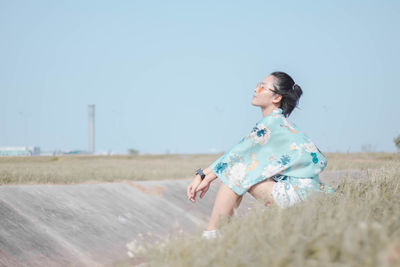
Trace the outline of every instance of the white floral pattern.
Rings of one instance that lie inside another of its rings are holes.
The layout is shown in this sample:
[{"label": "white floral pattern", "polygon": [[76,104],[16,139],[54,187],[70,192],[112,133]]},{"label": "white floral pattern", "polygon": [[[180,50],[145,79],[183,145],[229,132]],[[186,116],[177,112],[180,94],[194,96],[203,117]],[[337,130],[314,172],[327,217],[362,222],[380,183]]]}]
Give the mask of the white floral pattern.
[{"label": "white floral pattern", "polygon": [[291,150],[295,150],[300,151],[301,150],[301,146],[299,146],[295,143],[297,142],[293,142],[290,147]]},{"label": "white floral pattern", "polygon": [[240,162],[232,166],[227,172],[227,176],[231,185],[236,186],[240,185],[243,181],[247,171],[247,167],[244,163]]},{"label": "white floral pattern", "polygon": [[270,138],[271,130],[268,128],[262,123],[261,123],[254,127],[252,131],[249,135],[248,138],[252,140],[260,145],[265,145],[268,141]]},{"label": "white floral pattern", "polygon": [[283,126],[293,131],[295,131],[295,125],[294,125],[290,122],[284,117],[283,119],[282,117],[283,122]]},{"label": "white floral pattern", "polygon": [[264,168],[262,173],[261,175],[268,178],[278,173],[282,168],[282,164],[276,165],[269,164]]},{"label": "white floral pattern", "polygon": [[317,153],[318,151],[317,147],[311,142],[309,143],[304,143],[303,146],[306,152],[311,153]]}]

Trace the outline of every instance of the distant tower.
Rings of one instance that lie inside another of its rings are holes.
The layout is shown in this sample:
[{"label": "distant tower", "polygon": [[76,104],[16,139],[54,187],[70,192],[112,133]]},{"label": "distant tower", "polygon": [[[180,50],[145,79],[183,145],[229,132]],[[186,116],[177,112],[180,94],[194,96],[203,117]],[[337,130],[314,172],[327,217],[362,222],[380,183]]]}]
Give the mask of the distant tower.
[{"label": "distant tower", "polygon": [[89,105],[88,108],[89,113],[88,111],[89,118],[88,116],[89,132],[89,151],[90,153],[94,153],[95,151],[95,105]]}]

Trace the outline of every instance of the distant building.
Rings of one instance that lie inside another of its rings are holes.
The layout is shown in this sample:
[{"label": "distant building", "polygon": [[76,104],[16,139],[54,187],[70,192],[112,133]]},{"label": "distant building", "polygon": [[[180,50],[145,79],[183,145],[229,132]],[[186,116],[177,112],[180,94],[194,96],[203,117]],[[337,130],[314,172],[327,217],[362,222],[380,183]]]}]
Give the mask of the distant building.
[{"label": "distant building", "polygon": [[33,156],[40,155],[40,147],[37,147],[31,146],[29,147],[0,147],[0,156]]},{"label": "distant building", "polygon": [[86,155],[93,154],[87,151],[81,150],[70,150],[68,151],[61,151],[60,154],[67,155]]}]

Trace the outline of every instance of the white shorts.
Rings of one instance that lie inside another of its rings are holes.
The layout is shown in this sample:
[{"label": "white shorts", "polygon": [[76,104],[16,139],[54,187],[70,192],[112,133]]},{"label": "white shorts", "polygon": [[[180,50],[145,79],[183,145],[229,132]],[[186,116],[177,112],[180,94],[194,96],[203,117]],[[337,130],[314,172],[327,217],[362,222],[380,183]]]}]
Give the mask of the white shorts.
[{"label": "white shorts", "polygon": [[[295,189],[291,183],[284,181],[276,181],[276,182],[273,187],[272,191],[272,195],[274,199],[275,203],[276,203],[281,207],[283,208],[291,206],[303,200],[302,198]],[[312,184],[313,180],[312,178],[301,178],[303,179],[298,179],[297,181],[296,190],[298,187],[305,188],[303,187],[308,187]]]},{"label": "white shorts", "polygon": [[272,191],[272,195],[276,204],[283,208],[286,207],[290,206],[301,201],[300,197],[298,195],[295,191],[293,187],[291,185],[286,191],[285,188],[285,183],[280,182],[276,182],[273,187]]}]

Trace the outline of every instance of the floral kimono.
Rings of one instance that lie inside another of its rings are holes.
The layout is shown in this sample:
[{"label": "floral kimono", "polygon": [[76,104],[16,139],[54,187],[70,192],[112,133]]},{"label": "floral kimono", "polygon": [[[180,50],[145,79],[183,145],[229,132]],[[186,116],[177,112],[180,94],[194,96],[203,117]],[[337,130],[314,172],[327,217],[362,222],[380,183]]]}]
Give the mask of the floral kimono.
[{"label": "floral kimono", "polygon": [[319,180],[319,174],[324,170],[327,165],[327,160],[320,150],[316,147],[310,139],[284,116],[281,108],[275,108],[272,112],[258,121],[252,131],[237,144],[210,165],[211,170],[230,188],[239,195],[243,195],[252,186],[270,177],[277,182],[274,186],[272,194],[277,203],[281,206],[288,206],[304,199],[309,191],[315,191],[332,193],[333,189],[323,184]]}]

